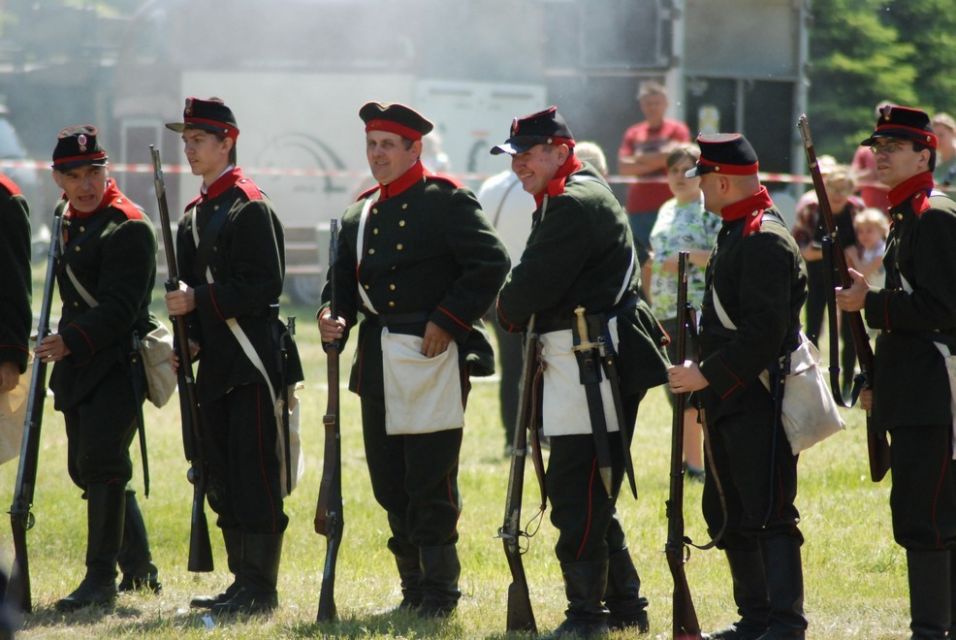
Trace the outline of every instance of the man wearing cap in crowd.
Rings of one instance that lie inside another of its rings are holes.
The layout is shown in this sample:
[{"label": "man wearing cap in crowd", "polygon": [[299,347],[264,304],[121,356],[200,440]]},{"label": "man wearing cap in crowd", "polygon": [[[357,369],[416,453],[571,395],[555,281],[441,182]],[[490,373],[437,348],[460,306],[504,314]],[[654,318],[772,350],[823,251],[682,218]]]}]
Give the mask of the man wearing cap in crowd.
[{"label": "man wearing cap in crowd", "polygon": [[185,155],[193,174],[203,178],[199,196],[188,204],[178,228],[177,259],[181,281],[180,290],[165,295],[170,316],[187,315],[191,346],[198,356],[197,383],[205,453],[208,458],[207,496],[223,535],[229,569],[235,580],[219,595],[194,597],[189,605],[218,613],[264,613],[279,605],[276,587],[284,532],[289,521],[282,504],[287,491],[276,446],[281,436],[274,410],[275,392],[302,379],[297,355],[291,353],[289,371],[282,373],[278,362],[282,325],[278,317],[278,304],[283,285],[285,264],[283,229],[269,199],[238,166],[236,146],[239,130],[232,110],[217,98],[187,98],[182,122],[166,124],[168,128],[182,134]]},{"label": "man wearing cap in crowd", "polygon": [[447,617],[457,606],[460,566],[456,549],[460,503],[457,481],[465,402],[470,388],[469,375],[490,375],[494,368],[493,354],[479,319],[492,302],[510,266],[507,254],[473,194],[448,177],[430,175],[421,164],[422,139],[434,125],[406,105],[369,102],[358,111],[365,126],[365,142],[368,164],[377,183],[343,213],[336,265],[335,318],[330,311],[331,288],[325,287],[318,315],[322,341],[345,340],[357,320],[358,311],[363,313],[349,388],[360,396],[366,456],[375,498],[386,511],[391,532],[388,547],[395,556],[404,596],[400,606],[430,617]]},{"label": "man wearing cap in crowd", "polygon": [[[702,305],[700,344],[703,358],[699,364],[677,364],[669,370],[671,390],[676,393],[699,392],[707,415],[716,469],[708,469],[703,495],[703,512],[712,536],[725,527],[717,545],[725,551],[733,580],[733,595],[741,619],[731,626],[705,637],[715,640],[763,640],[804,639],[807,622],[803,614],[803,592],[799,514],[794,504],[797,488],[797,460],[783,432],[774,399],[758,378],[765,369],[778,376],[777,359],[799,346],[800,311],[807,297],[806,269],[795,242],[766,189],[759,183],[757,156],[749,142],[739,133],[697,136],[702,155],[688,176],[699,176],[707,210],[721,213],[723,221],[706,273],[706,287]],[[726,496],[726,515],[722,507],[716,477]]]},{"label": "man wearing cap in crowd", "polygon": [[[497,308],[500,324],[511,333],[532,329],[541,335],[544,360],[542,403],[543,428],[551,447],[545,485],[552,505],[551,520],[560,532],[555,551],[560,562],[568,603],[566,619],[553,634],[591,636],[606,633],[609,628],[635,627],[641,632],[648,631],[647,600],[640,595],[640,580],[630,556],[616,510],[616,501],[626,470],[630,473],[628,446],[640,401],[648,388],[666,382],[666,358],[661,349],[663,334],[646,305],[638,299],[639,270],[626,214],[597,170],[576,157],[573,134],[554,106],[513,121],[508,141],[493,148],[491,154],[509,153],[512,169],[535,202],[531,231],[524,252],[499,294]],[[618,389],[611,389],[613,370],[603,369],[600,395],[615,399],[590,404],[583,384],[571,345],[599,341],[618,354],[612,368],[619,373]],[[576,308],[581,308],[588,326],[587,337],[577,333]]]},{"label": "man wearing cap in crowd", "polygon": [[940,188],[949,190],[956,186],[956,120],[947,113],[940,112],[933,115],[931,126],[938,139],[938,147],[936,151],[937,159],[936,166],[933,172],[936,185]]},{"label": "man wearing cap in crowd", "polygon": [[878,179],[889,188],[891,227],[884,258],[886,281],[884,290],[871,289],[862,275],[851,269],[852,287],[837,293],[837,304],[845,311],[864,311],[867,325],[881,331],[876,341],[872,396],[862,401],[877,427],[890,430],[892,483],[890,498],[894,538],[907,551],[912,638],[918,640],[951,637],[956,633],[954,549],[956,545],[956,466],[953,461],[956,331],[956,202],[934,190],[933,172],[938,142],[926,113],[915,108],[887,105],[882,109],[872,135],[860,144],[869,146],[875,156]]},{"label": "man wearing cap in crowd", "polygon": [[68,127],[60,132],[53,154],[52,177],[64,194],[55,214],[63,216],[63,237],[50,239],[60,245],[56,274],[62,307],[58,330],[38,344],[35,357],[54,363],[50,383],[57,409],[64,413],[68,446],[68,471],[73,482],[83,490],[87,503],[88,532],[85,576],[78,588],[55,604],[59,611],[72,611],[89,605],[110,605],[118,594],[115,580],[117,561],[124,574],[119,590],[146,589],[160,591],[156,566],[152,564],[145,524],[133,491],[127,487],[133,473],[129,449],[145,397],[145,377],[141,366],[130,362],[135,357],[134,334],[144,336],[155,326],[148,309],[154,282],[156,243],[152,227],[144,213],[122,193],[109,175],[107,154],[98,141],[98,130],[91,125]]}]

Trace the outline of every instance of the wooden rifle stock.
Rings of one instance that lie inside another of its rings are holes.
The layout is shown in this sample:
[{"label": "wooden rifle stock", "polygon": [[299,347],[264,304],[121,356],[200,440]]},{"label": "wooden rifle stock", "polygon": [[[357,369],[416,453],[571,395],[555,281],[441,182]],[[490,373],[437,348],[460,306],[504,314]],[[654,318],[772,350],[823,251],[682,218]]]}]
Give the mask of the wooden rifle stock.
[{"label": "wooden rifle stock", "polygon": [[[46,380],[47,363],[40,359],[33,359],[22,440],[12,503],[9,511],[11,522],[15,554],[9,586],[10,598],[23,612],[32,612],[32,600],[28,550],[26,532],[36,524],[32,510],[38,466],[39,446],[44,404],[47,395]],[[58,208],[54,216],[36,340],[37,346],[50,332],[49,323],[55,279],[55,265],[61,233],[63,208]]]},{"label": "wooden rifle stock", "polygon": [[[697,616],[684,567],[686,561],[683,510],[684,471],[683,464],[684,411],[687,394],[676,394],[673,411],[670,468],[669,498],[666,504],[666,513],[668,521],[668,535],[665,547],[665,553],[674,584],[673,601],[673,639],[678,640],[698,640],[702,637]],[[686,360],[689,309],[687,294],[687,269],[689,253],[682,250],[679,254],[678,269],[677,333],[676,339],[677,367]]]},{"label": "wooden rifle stock", "polygon": [[[318,607],[317,622],[333,621],[336,617],[336,608],[334,600],[334,587],[337,557],[344,528],[343,504],[341,481],[340,386],[339,356],[342,345],[337,341],[322,344],[327,356],[327,410],[323,418],[325,436],[323,470],[314,520],[314,528],[317,533],[326,537],[327,545]],[[338,220],[332,219],[330,225],[331,232],[329,269],[330,309],[332,317],[337,317],[336,278],[335,270],[338,253]]]},{"label": "wooden rifle stock", "polygon": [[[506,616],[506,631],[511,632],[529,632],[536,635],[537,629],[522,559],[521,536],[528,537],[527,533],[521,530],[521,515],[523,496],[525,459],[528,454],[528,432],[532,432],[532,437],[537,439],[536,400],[535,389],[540,356],[540,342],[534,327],[535,319],[532,315],[526,333],[519,405],[514,435],[503,525],[497,535],[502,539],[504,550],[512,577],[508,590]],[[546,499],[540,474],[539,483],[542,493],[541,513],[543,513]],[[532,457],[540,457],[540,446],[536,444]]]},{"label": "wooden rifle stock", "polygon": [[[819,210],[832,250],[833,265],[825,264],[824,269],[837,274],[841,287],[849,288],[852,284],[844,252],[837,233],[837,228],[827,195],[826,188],[818,164],[806,114],[802,114],[797,122],[805,149],[809,169],[818,201]],[[886,475],[890,465],[890,450],[886,432],[875,425],[868,412],[866,421],[869,470],[872,481],[879,482]],[[844,312],[849,324],[862,375],[862,388],[870,388],[873,382],[874,358],[861,312]],[[839,353],[830,353],[831,364],[830,373],[831,392],[838,403],[845,407],[853,406],[855,397],[848,402],[844,399],[840,383]],[[831,287],[827,294],[827,301],[832,309],[835,304],[835,293]],[[838,331],[835,325],[827,328],[831,332]]]},{"label": "wooden rifle stock", "polygon": [[[213,570],[213,561],[208,524],[204,509],[208,462],[203,452],[202,431],[185,316],[174,316],[172,320],[179,366],[177,372],[183,442],[185,456],[190,465],[187,478],[193,487],[193,496],[191,509],[189,547],[187,568],[191,572],[209,572]],[[160,216],[160,224],[168,275],[165,286],[167,292],[179,290],[178,268],[159,150],[150,144],[150,149],[154,171],[154,185]]]}]

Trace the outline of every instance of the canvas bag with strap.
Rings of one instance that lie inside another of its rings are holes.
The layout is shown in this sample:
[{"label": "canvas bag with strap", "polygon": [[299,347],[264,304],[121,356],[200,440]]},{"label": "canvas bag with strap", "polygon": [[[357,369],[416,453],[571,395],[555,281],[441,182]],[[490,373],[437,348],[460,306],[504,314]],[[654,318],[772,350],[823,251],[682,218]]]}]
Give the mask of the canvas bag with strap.
[{"label": "canvas bag with strap", "polygon": [[[392,332],[385,325],[381,331],[383,379],[385,402],[385,426],[387,435],[413,435],[462,428],[464,424],[464,410],[461,386],[461,376],[457,343],[453,339],[444,352],[430,358],[421,353],[423,339],[419,336]],[[356,242],[357,272],[363,255],[365,229],[371,208],[376,200],[373,195],[365,201],[360,218]],[[362,286],[356,287],[366,309],[377,316],[378,312]]]},{"label": "canvas bag with strap", "polygon": [[[275,453],[279,462],[279,474],[282,497],[287,497],[297,485],[304,472],[305,462],[301,444],[299,403],[295,395],[296,385],[290,385],[287,391],[288,399],[288,408],[282,393],[277,393],[260,356],[235,317],[225,319],[228,328],[236,339],[243,353],[260,374],[268,390],[272,403],[277,432]],[[201,256],[204,252],[203,248],[212,246],[227,217],[227,210],[223,209],[210,219],[201,243],[199,235],[198,224],[193,207],[192,235],[194,244]],[[207,260],[200,263],[206,265],[204,271],[207,282],[212,285],[215,281]],[[285,440],[283,425],[284,412],[288,412],[289,432],[289,441]],[[278,246],[275,246],[275,257],[279,260]],[[286,459],[290,461],[292,467],[291,472],[287,467]],[[289,456],[285,455],[288,447]]]},{"label": "canvas bag with strap", "polygon": [[[794,455],[795,455],[846,427],[821,367],[819,351],[800,330],[798,347],[790,354],[790,368],[785,377],[782,410],[782,424]],[[714,307],[720,323],[725,329],[734,331],[738,329],[722,305],[714,285],[712,293]],[[765,369],[758,376],[765,388],[770,389],[770,373]]]}]

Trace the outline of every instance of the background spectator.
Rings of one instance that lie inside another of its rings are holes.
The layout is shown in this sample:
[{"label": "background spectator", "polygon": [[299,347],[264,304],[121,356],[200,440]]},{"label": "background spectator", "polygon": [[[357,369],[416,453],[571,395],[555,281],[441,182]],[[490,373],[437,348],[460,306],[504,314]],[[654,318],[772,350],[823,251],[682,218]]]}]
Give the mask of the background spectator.
[{"label": "background spectator", "polygon": [[941,112],[932,117],[932,127],[934,132],[938,137],[938,141],[936,167],[933,172],[934,179],[938,187],[950,187],[956,185],[956,121],[949,114]]}]

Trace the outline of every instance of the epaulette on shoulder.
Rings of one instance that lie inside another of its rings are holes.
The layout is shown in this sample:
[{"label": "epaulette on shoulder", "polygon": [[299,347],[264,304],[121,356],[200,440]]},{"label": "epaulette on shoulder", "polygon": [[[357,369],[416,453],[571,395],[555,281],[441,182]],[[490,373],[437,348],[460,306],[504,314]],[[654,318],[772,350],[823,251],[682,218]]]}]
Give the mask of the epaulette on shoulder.
[{"label": "epaulette on shoulder", "polygon": [[425,176],[426,182],[443,182],[457,189],[464,187],[459,181],[452,177],[444,174],[429,174]]},{"label": "epaulette on shoulder", "polygon": [[0,189],[7,192],[11,196],[21,195],[21,191],[18,185],[11,179],[0,172]]},{"label": "epaulette on shoulder", "polygon": [[263,194],[256,184],[251,179],[244,177],[238,180],[235,184],[236,188],[243,192],[249,201],[261,200],[264,198]]},{"label": "epaulette on shoulder", "polygon": [[118,210],[124,214],[128,220],[141,220],[145,218],[143,211],[134,203],[124,195],[119,195],[118,197],[114,198],[110,205],[114,209]]},{"label": "epaulette on shoulder", "polygon": [[369,197],[374,193],[380,189],[380,186],[376,184],[376,185],[370,188],[363,192],[356,198],[356,202],[363,200]]}]

